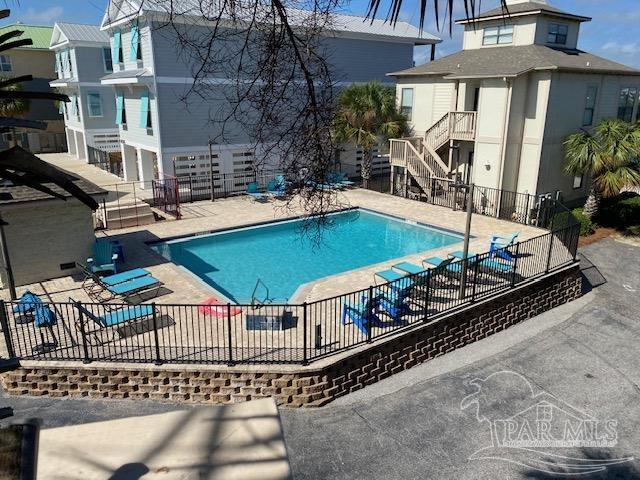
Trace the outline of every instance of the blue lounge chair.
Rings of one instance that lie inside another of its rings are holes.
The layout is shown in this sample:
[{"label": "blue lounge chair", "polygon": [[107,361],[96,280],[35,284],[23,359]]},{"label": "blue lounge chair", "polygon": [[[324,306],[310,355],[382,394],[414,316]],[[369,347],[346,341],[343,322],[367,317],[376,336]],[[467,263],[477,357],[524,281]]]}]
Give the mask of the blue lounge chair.
[{"label": "blue lounge chair", "polygon": [[374,295],[379,298],[378,304],[378,308],[392,318],[395,323],[402,323],[401,316],[410,311],[407,301],[408,295],[412,288],[400,289],[393,289],[389,291],[380,288],[374,289]]},{"label": "blue lounge chair", "polygon": [[497,256],[503,258],[508,261],[513,261],[513,256],[509,250],[514,244],[520,232],[514,232],[506,237],[502,237],[497,235],[493,235],[490,244],[490,253],[492,257]]},{"label": "blue lounge chair", "polygon": [[273,180],[268,183],[267,190],[267,194],[273,197],[278,198],[283,197],[285,194],[285,185],[283,184],[279,184],[275,181],[277,180]]},{"label": "blue lounge chair", "polygon": [[392,269],[388,269],[381,271],[375,272],[374,278],[379,277],[385,281],[390,282],[387,286],[393,290],[402,291],[414,287],[415,283],[414,279],[410,277],[407,273],[399,273]]},{"label": "blue lounge chair", "polygon": [[140,294],[153,289],[157,289],[156,296],[160,289],[160,287],[164,284],[152,276],[148,275],[123,282],[111,286],[101,283],[101,284],[106,292],[110,294],[105,300],[109,300],[117,297],[126,298],[131,296]]},{"label": "blue lounge chair", "polygon": [[247,185],[246,190],[246,194],[252,197],[256,201],[264,201],[268,200],[269,196],[268,194],[259,191],[259,186],[257,182],[252,182]]},{"label": "blue lounge chair", "polygon": [[441,272],[448,273],[457,274],[462,271],[461,265],[458,263],[452,263],[455,259],[453,258],[443,259],[437,256],[433,256],[423,260],[423,264],[429,268],[441,268]]},{"label": "blue lounge chair", "polygon": [[348,174],[345,172],[338,172],[336,175],[336,180],[344,186],[351,186],[355,185],[355,182],[349,180],[348,178]]},{"label": "blue lounge chair", "polygon": [[277,174],[279,175],[275,175],[274,180],[277,188],[282,189],[284,189],[292,183],[288,181],[287,181],[285,176],[282,174]]},{"label": "blue lounge chair", "polygon": [[479,262],[479,265],[484,268],[492,271],[496,273],[509,273],[513,271],[515,264],[514,262],[506,262],[500,261],[494,258],[487,258]]},{"label": "blue lounge chair", "polygon": [[117,269],[116,264],[118,257],[112,242],[103,238],[95,240],[93,256],[87,259],[87,265],[91,272],[98,273],[109,271],[113,273],[117,273]]},{"label": "blue lounge chair", "polygon": [[[455,251],[448,254],[449,256],[459,260],[464,258],[464,252],[461,250],[457,250],[459,251]],[[467,259],[473,259],[478,255],[474,252],[468,251],[467,254]]]},{"label": "blue lounge chair", "polygon": [[392,269],[400,270],[401,272],[405,272],[405,274],[415,275],[424,272],[425,268],[410,262],[401,262],[396,264],[392,265]]},{"label": "blue lounge chair", "polygon": [[[97,315],[85,307],[75,302],[73,298],[69,298],[69,301],[77,304],[77,308],[82,312],[85,318],[92,320],[97,327],[96,329],[86,329],[86,323],[83,327],[86,334],[93,334],[100,344],[106,343],[101,341],[97,334],[99,332],[109,328],[121,326],[130,322],[143,319],[152,316],[154,312],[153,306],[147,304],[131,306],[109,311],[102,315]],[[116,327],[112,338],[115,340],[116,334],[120,333]],[[80,329],[80,325],[77,327]]]},{"label": "blue lounge chair", "polygon": [[126,271],[113,275],[102,277],[100,279],[102,283],[108,286],[114,286],[118,284],[126,282],[143,277],[152,275],[148,270],[141,268],[137,268],[130,270]]},{"label": "blue lounge chair", "polygon": [[379,298],[375,297],[371,299],[365,296],[363,296],[359,303],[344,302],[342,310],[341,321],[343,325],[347,325],[349,318],[359,330],[366,335],[368,336],[370,324],[379,324],[380,321],[376,314],[376,311],[378,307]]}]

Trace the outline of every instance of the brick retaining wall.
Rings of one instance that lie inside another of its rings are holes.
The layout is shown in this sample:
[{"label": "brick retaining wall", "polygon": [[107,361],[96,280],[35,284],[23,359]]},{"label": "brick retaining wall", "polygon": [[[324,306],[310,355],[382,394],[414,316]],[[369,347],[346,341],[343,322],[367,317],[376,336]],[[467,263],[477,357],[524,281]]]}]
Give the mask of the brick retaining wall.
[{"label": "brick retaining wall", "polygon": [[473,342],[581,296],[581,278],[578,266],[574,265],[531,284],[509,291],[504,296],[477,303],[463,310],[388,338],[361,347],[345,354],[325,359],[308,366],[265,366],[167,365],[163,366],[107,363],[55,362],[24,362],[20,368],[2,375],[2,383],[11,395],[47,395],[54,397],[124,398],[216,403],[232,403],[273,396],[278,403],[290,406],[321,406],[339,396],[359,389],[399,372]]}]

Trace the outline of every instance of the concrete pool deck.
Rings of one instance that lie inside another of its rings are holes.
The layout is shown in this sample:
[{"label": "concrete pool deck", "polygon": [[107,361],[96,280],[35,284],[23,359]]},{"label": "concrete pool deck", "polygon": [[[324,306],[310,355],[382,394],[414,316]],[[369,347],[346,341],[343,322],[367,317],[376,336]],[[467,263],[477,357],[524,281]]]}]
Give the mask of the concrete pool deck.
[{"label": "concrete pool deck", "polygon": [[[217,293],[185,269],[168,261],[149,247],[146,243],[160,241],[174,237],[288,218],[304,214],[301,208],[293,202],[286,204],[282,202],[258,203],[243,196],[209,202],[205,201],[188,204],[183,208],[199,212],[203,216],[187,215],[184,220],[158,222],[154,224],[117,230],[100,232],[96,235],[120,241],[124,248],[125,260],[119,267],[121,271],[141,267],[148,269],[170,291],[153,299],[159,304],[196,304]],[[353,189],[338,193],[341,206],[362,207],[457,232],[464,232],[465,213],[389,195],[361,189]],[[438,255],[446,259],[447,253],[461,248],[461,243],[390,260],[322,279],[306,286],[290,303],[306,301],[310,302],[364,288],[374,284],[374,273],[389,267],[400,260],[419,264],[427,256]],[[487,252],[491,235],[508,235],[515,231],[520,231],[520,241],[544,234],[546,230],[474,214],[471,233],[474,237],[470,244],[470,252]],[[37,294],[44,294],[49,301],[68,301],[69,297],[85,302],[91,301],[81,287],[81,278],[76,274],[17,288],[20,294],[26,288]],[[2,297],[7,299],[7,291],[2,291]]]}]

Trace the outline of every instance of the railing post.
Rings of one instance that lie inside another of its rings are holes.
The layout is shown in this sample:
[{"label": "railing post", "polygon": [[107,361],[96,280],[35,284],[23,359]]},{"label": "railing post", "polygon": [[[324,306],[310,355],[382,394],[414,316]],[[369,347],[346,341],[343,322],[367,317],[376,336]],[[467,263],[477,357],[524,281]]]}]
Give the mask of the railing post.
[{"label": "railing post", "polygon": [[479,263],[478,254],[476,254],[474,261],[473,283],[472,286],[471,303],[475,302],[476,293],[477,277],[478,279]]},{"label": "railing post", "polygon": [[517,242],[514,256],[512,273],[511,286],[515,288],[516,280],[516,273],[518,260],[519,252],[520,242]]},{"label": "railing post", "polygon": [[550,269],[550,264],[552,255],[553,245],[554,234],[553,231],[549,233],[550,237],[549,249],[545,273],[549,273]]},{"label": "railing post", "polygon": [[227,317],[228,339],[228,348],[229,358],[228,365],[233,366],[235,363],[233,359],[232,338],[231,327],[232,329],[231,310],[231,304],[227,302]]},{"label": "railing post", "polygon": [[308,331],[307,324],[307,304],[305,301],[302,306],[303,306],[303,358],[302,365],[308,365],[307,348],[307,335]]},{"label": "railing post", "polygon": [[108,229],[108,218],[106,206],[106,201],[103,197],[102,203],[103,215],[103,220],[104,224],[103,226],[105,230]]},{"label": "railing post", "polygon": [[153,311],[152,318],[154,332],[155,350],[156,358],[155,365],[161,365],[162,363],[160,351],[158,331],[157,324],[157,319],[156,304],[152,302],[152,307]]},{"label": "railing post", "polygon": [[[189,185],[190,199],[190,203],[193,203],[193,182],[191,176],[189,176]],[[179,187],[179,182],[178,185]]]},{"label": "railing post", "polygon": [[430,268],[426,273],[426,289],[425,294],[424,311],[424,315],[423,322],[427,323],[428,319],[428,315],[429,297],[430,292],[431,274],[432,270]]},{"label": "railing post", "polygon": [[[372,315],[371,308],[368,308],[366,312],[365,311],[367,322],[367,342],[372,342]],[[373,288],[370,284],[368,295],[368,307],[373,307]]]},{"label": "railing post", "polygon": [[78,300],[75,305],[78,310],[79,314],[79,322],[83,348],[84,358],[83,363],[91,363],[91,359],[89,355],[88,344],[87,340],[86,335],[84,320],[84,316],[82,308],[82,303]]},{"label": "railing post", "polygon": [[0,300],[0,325],[2,329],[7,349],[7,352],[10,359],[16,357],[11,336],[7,319],[7,313],[5,301]]}]

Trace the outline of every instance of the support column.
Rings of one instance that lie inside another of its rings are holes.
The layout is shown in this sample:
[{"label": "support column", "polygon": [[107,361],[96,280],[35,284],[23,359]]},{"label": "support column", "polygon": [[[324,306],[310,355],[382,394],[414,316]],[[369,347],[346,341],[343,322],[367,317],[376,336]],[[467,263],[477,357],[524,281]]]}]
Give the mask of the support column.
[{"label": "support column", "polygon": [[141,183],[141,188],[152,188],[150,183],[154,178],[154,159],[155,157],[153,152],[143,149],[139,148],[137,151],[138,163],[139,179]]},{"label": "support column", "polygon": [[138,180],[138,174],[137,159],[136,150],[134,147],[121,143],[122,162],[124,178],[127,181],[134,181]]},{"label": "support column", "polygon": [[86,149],[86,145],[83,132],[75,131],[76,145],[76,155],[78,159],[83,160],[87,160]]},{"label": "support column", "polygon": [[391,164],[390,169],[390,194],[394,196],[395,190],[395,168],[393,164]]},{"label": "support column", "polygon": [[76,145],[75,132],[69,128],[65,128],[65,132],[66,136],[68,152],[71,155],[75,156],[76,154]]}]

